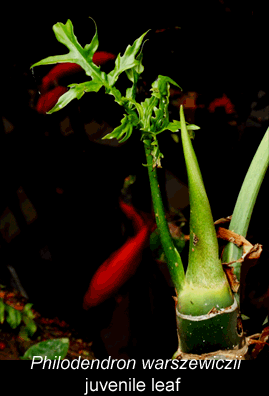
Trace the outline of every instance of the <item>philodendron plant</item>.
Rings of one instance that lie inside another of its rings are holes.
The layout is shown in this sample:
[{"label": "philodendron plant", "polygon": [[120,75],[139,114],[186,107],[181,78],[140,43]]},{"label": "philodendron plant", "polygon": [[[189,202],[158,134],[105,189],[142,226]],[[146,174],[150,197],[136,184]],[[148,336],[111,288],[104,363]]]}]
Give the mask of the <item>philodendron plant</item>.
[{"label": "philodendron plant", "polygon": [[[182,105],[180,109],[180,120],[169,121],[169,92],[170,83],[180,88],[175,81],[166,76],[159,75],[156,81],[152,82],[151,96],[138,104],[136,100],[137,84],[143,70],[141,45],[147,32],[142,35],[121,55],[117,56],[113,70],[107,74],[94,64],[93,56],[99,45],[97,29],[91,42],[83,48],[78,42],[73,30],[72,22],[68,20],[66,24],[58,23],[53,26],[56,38],[70,50],[68,54],[49,57],[36,63],[32,67],[63,62],[75,63],[81,66],[90,80],[83,83],[69,85],[69,90],[61,96],[56,104],[48,113],[58,111],[75,98],[79,99],[87,92],[98,92],[103,86],[107,94],[113,95],[116,102],[124,108],[125,113],[120,125],[103,139],[115,138],[122,142],[126,141],[131,135],[134,129],[140,132],[145,151],[155,217],[168,267],[176,293],[176,305],[177,327],[179,339],[179,351],[174,355],[213,353],[218,350],[240,350],[244,343],[243,334],[237,332],[238,303],[230,287],[219,256],[219,246],[209,203],[196,157],[191,142],[193,131],[200,128],[185,122]],[[161,166],[162,154],[159,147],[157,135],[167,130],[174,133],[181,130],[181,135],[189,182],[190,210],[190,235],[188,267],[185,274],[180,255],[174,245],[167,223],[157,177],[157,168]],[[115,86],[119,76],[124,71],[131,83],[124,96]],[[269,160],[264,148],[267,143],[263,140],[262,160],[263,166],[258,177],[261,182]],[[228,247],[229,261],[235,260]],[[249,215],[254,203],[254,198],[247,210]],[[242,219],[235,214],[233,218],[240,223]],[[255,196],[260,186],[256,185]],[[239,211],[245,205],[241,202]],[[268,130],[265,138],[268,142]]]}]

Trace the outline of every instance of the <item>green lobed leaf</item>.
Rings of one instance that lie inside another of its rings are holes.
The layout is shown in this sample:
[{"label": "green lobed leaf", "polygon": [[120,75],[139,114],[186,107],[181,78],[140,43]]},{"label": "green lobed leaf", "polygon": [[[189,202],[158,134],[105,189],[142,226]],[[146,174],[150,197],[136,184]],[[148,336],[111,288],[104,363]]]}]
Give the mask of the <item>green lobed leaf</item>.
[{"label": "green lobed leaf", "polygon": [[[114,70],[109,73],[108,76],[108,80],[110,85],[113,86],[122,72],[133,68],[137,66],[138,68],[142,66],[141,65],[140,59],[136,59],[136,55],[138,52],[141,46],[144,37],[148,32],[148,31],[143,34],[136,40],[132,46],[128,45],[123,56],[118,55],[115,61],[115,65]],[[132,74],[128,74],[130,75],[127,77],[130,78]]]},{"label": "green lobed leaf", "polygon": [[[169,130],[174,133],[179,131],[181,128],[181,122],[177,120],[173,120],[173,121],[169,123],[166,127],[167,130]],[[194,133],[192,133],[193,131],[201,129],[200,128],[200,127],[194,124],[188,124],[186,121],[186,127],[189,133],[189,135],[192,139],[194,137]]]},{"label": "green lobed leaf", "polygon": [[103,85],[93,80],[88,82],[77,84],[73,84],[69,85],[70,89],[60,97],[56,104],[47,114],[51,114],[55,112],[60,110],[68,104],[75,98],[79,99],[83,96],[85,92],[98,92],[102,86]]},{"label": "green lobed leaf", "polygon": [[[138,62],[138,64],[131,68],[126,70],[126,74],[129,80],[133,83],[131,87],[126,89],[126,98],[128,98],[135,101],[137,85],[137,83],[139,79],[140,74],[144,71],[144,68],[142,64],[143,55],[142,50],[142,48],[140,52],[137,56],[136,59]],[[130,101],[129,103],[129,107],[131,105]]]},{"label": "green lobed leaf", "polygon": [[135,84],[137,81],[140,74],[144,71],[144,67],[142,64],[143,55],[142,51],[142,49],[139,54],[136,57],[137,64],[131,68],[126,70],[126,74],[129,80]]},{"label": "green lobed leaf", "polygon": [[23,356],[22,359],[27,360],[27,359],[32,360],[33,358],[39,356],[37,357],[46,358],[52,360],[57,359],[59,358],[64,359],[67,354],[69,346],[69,339],[67,338],[61,338],[57,339],[54,339],[40,342],[34,345],[27,350]]},{"label": "green lobed leaf", "polygon": [[78,42],[76,37],[74,33],[72,22],[68,19],[66,24],[60,23],[55,24],[53,27],[54,32],[57,40],[63,44],[69,49],[69,53],[64,55],[60,55],[52,56],[46,58],[38,62],[31,66],[32,68],[36,66],[52,64],[57,63],[68,62],[75,63],[81,66],[85,71],[88,76],[92,77],[95,82],[108,87],[109,89],[109,85],[107,81],[107,75],[103,72],[101,72],[100,67],[94,64],[92,58],[94,54],[98,47],[98,40],[97,29],[95,25],[95,34],[90,44],[88,44],[83,48]]},{"label": "green lobed leaf", "polygon": [[121,121],[121,125],[113,130],[114,131],[104,136],[102,139],[111,139],[115,138],[121,143],[125,141],[130,137],[132,133],[133,125],[132,120],[128,118],[129,117],[125,115],[123,119]]},{"label": "green lobed leaf", "polygon": [[152,97],[155,97],[159,99],[156,106],[154,106],[152,110],[154,111],[155,117],[151,116],[151,130],[157,133],[166,129],[166,127],[169,123],[169,114],[168,110],[170,91],[169,92],[170,86],[169,82],[181,89],[179,85],[175,81],[170,78],[166,76],[159,75],[156,81],[153,82],[151,90],[152,92]]},{"label": "green lobed leaf", "polygon": [[157,79],[153,82],[151,90],[152,91],[152,95],[158,97],[160,100],[161,98],[169,96],[169,87],[170,87],[169,83],[170,83],[182,89],[176,82],[169,77],[161,75],[159,75]]}]

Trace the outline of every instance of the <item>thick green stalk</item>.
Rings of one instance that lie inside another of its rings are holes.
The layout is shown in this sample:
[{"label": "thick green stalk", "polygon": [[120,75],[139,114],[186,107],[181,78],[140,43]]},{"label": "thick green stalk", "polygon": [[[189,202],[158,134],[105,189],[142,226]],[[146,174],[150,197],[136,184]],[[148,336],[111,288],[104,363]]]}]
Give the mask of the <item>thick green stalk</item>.
[{"label": "thick green stalk", "polygon": [[172,281],[178,294],[182,289],[185,277],[184,270],[180,255],[174,245],[168,226],[166,218],[157,177],[156,167],[153,167],[153,163],[152,148],[151,144],[144,141],[145,152],[147,161],[148,171],[151,191],[152,199],[156,222],[158,228],[160,232],[160,237],[162,245],[167,261],[168,267]]},{"label": "thick green stalk", "polygon": [[189,315],[201,315],[205,314],[214,307],[223,308],[230,306],[233,302],[233,297],[220,261],[219,256],[218,242],[209,203],[204,186],[201,174],[195,153],[187,130],[182,105],[180,109],[181,133],[182,141],[188,176],[188,181],[190,201],[190,231],[189,260],[186,275],[186,284],[179,300],[179,312]]},{"label": "thick green stalk", "polygon": [[[237,200],[233,213],[229,229],[246,238],[248,228],[252,213],[257,197],[259,190],[269,164],[269,128],[268,128],[257,150],[246,175],[239,194]],[[228,243],[225,247],[222,259],[223,262],[230,262],[239,259],[242,255],[242,248],[239,248],[232,243]],[[241,264],[235,265],[235,273],[238,279],[240,279],[240,272]]]}]

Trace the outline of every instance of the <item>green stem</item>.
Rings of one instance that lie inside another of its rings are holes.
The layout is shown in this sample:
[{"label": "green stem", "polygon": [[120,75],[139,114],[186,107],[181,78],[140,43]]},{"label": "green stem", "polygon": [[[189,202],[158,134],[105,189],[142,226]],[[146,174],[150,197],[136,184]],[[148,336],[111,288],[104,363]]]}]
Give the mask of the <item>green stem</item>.
[{"label": "green stem", "polygon": [[184,283],[185,275],[183,266],[180,255],[174,245],[168,226],[166,218],[157,177],[156,167],[153,167],[153,157],[151,153],[152,149],[151,144],[144,141],[144,145],[147,162],[150,185],[153,205],[155,216],[157,226],[160,232],[160,237],[162,245],[167,261],[167,263],[171,278],[177,292],[177,294],[181,291]]}]

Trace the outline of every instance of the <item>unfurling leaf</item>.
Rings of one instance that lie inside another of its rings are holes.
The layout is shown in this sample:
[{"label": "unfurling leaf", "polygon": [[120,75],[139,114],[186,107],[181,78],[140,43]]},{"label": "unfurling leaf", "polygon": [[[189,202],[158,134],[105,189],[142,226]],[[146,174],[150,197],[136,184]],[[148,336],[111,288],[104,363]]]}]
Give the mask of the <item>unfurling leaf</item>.
[{"label": "unfurling leaf", "polygon": [[114,129],[113,132],[110,133],[103,137],[102,139],[111,139],[115,138],[121,143],[125,141],[131,136],[133,128],[133,125],[130,119],[125,115],[123,119],[121,121],[121,125]]}]

